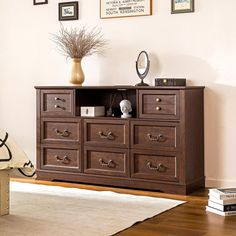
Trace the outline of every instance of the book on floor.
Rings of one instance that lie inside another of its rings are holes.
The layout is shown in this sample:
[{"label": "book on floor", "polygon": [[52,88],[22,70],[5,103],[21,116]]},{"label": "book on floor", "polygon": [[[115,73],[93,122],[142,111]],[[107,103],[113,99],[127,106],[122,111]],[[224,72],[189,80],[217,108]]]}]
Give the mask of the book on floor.
[{"label": "book on floor", "polygon": [[224,200],[214,197],[215,196],[210,196],[209,194],[209,200],[211,201],[219,204],[224,205],[236,204],[236,198],[232,198],[222,199]]},{"label": "book on floor", "polygon": [[232,198],[222,199],[224,200],[214,197],[215,196],[210,196],[209,194],[209,200],[211,201],[219,204],[224,205],[236,204],[236,198]]},{"label": "book on floor", "polygon": [[233,198],[236,198],[236,188],[219,188],[215,189],[209,189],[209,194],[211,198],[212,195],[212,197],[222,200]]},{"label": "book on floor", "polygon": [[221,204],[216,203],[210,200],[208,202],[208,206],[219,210],[222,211],[226,212],[231,211],[236,211],[236,204],[223,205]]},{"label": "book on floor", "polygon": [[206,211],[210,212],[223,216],[231,216],[236,215],[236,211],[226,211],[228,212],[221,211],[217,209],[213,208],[209,206],[206,206]]}]

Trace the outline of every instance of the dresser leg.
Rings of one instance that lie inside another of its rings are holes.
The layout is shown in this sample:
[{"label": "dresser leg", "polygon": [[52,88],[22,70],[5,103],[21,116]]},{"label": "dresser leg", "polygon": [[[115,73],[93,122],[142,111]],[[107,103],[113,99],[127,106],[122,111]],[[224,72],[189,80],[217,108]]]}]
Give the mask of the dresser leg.
[{"label": "dresser leg", "polygon": [[0,216],[6,215],[9,214],[9,170],[0,170]]}]

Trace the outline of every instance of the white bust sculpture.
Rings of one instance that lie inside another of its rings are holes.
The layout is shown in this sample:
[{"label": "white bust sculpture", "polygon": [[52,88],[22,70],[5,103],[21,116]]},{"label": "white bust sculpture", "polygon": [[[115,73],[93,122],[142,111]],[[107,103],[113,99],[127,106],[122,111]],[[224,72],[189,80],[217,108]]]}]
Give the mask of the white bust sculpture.
[{"label": "white bust sculpture", "polygon": [[121,111],[123,114],[122,113],[121,118],[128,118],[132,116],[128,113],[132,111],[132,109],[131,102],[128,100],[122,100],[120,103],[120,107]]}]

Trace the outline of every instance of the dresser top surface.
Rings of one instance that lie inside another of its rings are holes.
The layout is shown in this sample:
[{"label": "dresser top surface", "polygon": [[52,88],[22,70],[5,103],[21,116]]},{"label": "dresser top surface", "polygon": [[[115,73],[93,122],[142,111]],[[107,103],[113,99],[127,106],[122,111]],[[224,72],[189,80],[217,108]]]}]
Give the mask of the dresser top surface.
[{"label": "dresser top surface", "polygon": [[80,86],[72,85],[68,86],[35,86],[36,89],[75,89],[79,90],[94,89],[117,89],[124,90],[131,89],[138,90],[145,89],[149,90],[164,89],[162,90],[169,89],[182,90],[199,89],[203,89],[206,87],[202,86],[138,86],[124,85],[106,86]]}]

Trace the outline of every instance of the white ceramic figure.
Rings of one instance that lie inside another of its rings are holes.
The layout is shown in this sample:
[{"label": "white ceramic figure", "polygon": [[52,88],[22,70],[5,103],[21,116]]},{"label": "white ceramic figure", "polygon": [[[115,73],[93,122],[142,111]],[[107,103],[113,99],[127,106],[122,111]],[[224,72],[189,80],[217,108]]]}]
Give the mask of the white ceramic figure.
[{"label": "white ceramic figure", "polygon": [[128,113],[132,111],[132,109],[131,102],[128,100],[122,100],[120,103],[120,107],[121,111],[123,114],[122,113],[121,118],[129,118],[132,116]]}]

